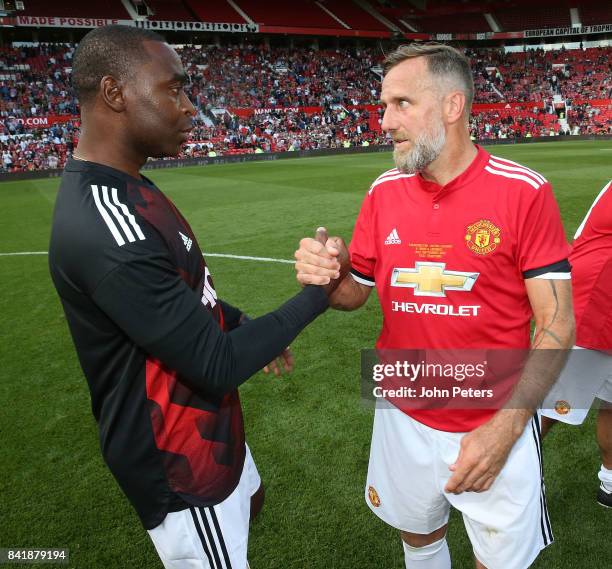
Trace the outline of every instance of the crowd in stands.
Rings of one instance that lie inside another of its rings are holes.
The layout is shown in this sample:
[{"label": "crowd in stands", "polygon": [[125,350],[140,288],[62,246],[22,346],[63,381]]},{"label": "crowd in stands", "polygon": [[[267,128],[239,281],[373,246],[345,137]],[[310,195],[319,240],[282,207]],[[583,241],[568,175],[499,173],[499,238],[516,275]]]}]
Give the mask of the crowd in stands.
[{"label": "crowd in stands", "polygon": [[10,116],[19,118],[46,115],[78,114],[78,103],[70,86],[70,73],[75,46],[60,44],[41,44],[36,47],[21,46],[17,48],[5,47],[0,48],[0,117],[5,118]]},{"label": "crowd in stands", "polygon": [[568,122],[570,126],[570,130],[572,134],[612,134],[612,108],[603,109],[599,107],[593,107],[587,103],[573,106],[568,112]]},{"label": "crowd in stands", "polygon": [[611,48],[589,48],[585,50],[569,50],[545,51],[540,49],[523,52],[506,53],[502,50],[496,49],[474,51],[468,50],[472,65],[476,89],[475,101],[484,103],[504,101],[546,101],[556,94],[560,94],[565,98],[590,99],[612,99],[612,69]]},{"label": "crowd in stands", "polygon": [[[381,51],[374,47],[325,50],[267,47],[263,45],[183,46],[178,49],[191,79],[186,91],[198,110],[199,119],[182,156],[210,156],[239,153],[287,151],[385,143],[387,139],[380,129],[380,116],[354,107],[377,104],[379,98]],[[612,48],[590,48],[586,50],[533,51],[508,54],[499,49],[468,50],[474,74],[476,104],[525,101],[537,103],[531,111],[490,111],[473,114],[470,121],[471,136],[476,139],[527,137],[563,134],[612,134],[612,109],[592,107],[585,100],[612,98]],[[57,115],[78,117],[78,103],[70,87],[71,64],[75,46],[66,44],[41,44],[37,46],[0,47],[0,136],[3,171],[22,171],[63,166],[78,141],[78,122],[70,120],[45,129],[26,125],[36,118]],[[567,126],[560,128],[553,102],[555,95],[568,103]],[[269,109],[293,107],[290,112],[269,110],[243,116],[238,113],[218,113],[218,109]],[[308,114],[298,107],[319,107],[323,110]]]},{"label": "crowd in stands", "polygon": [[15,124],[14,119],[4,120],[4,128],[0,136],[0,140],[2,152],[2,169],[6,172],[30,171],[34,170],[62,168],[67,158],[73,151],[78,140],[78,127],[76,122],[70,121],[60,125],[54,125],[48,129],[39,129],[27,131],[20,123],[18,128],[10,131],[6,124]]},{"label": "crowd in stands", "polygon": [[536,109],[532,111],[516,111],[494,110],[472,114],[470,121],[470,133],[472,138],[479,140],[491,139],[524,138],[547,136],[556,136],[560,130],[556,114],[547,113],[541,110]]},{"label": "crowd in stands", "polygon": [[370,113],[366,110],[346,110],[345,108],[328,106],[322,112],[307,114],[299,110],[285,111],[269,111],[255,114],[247,118],[231,117],[227,114],[220,124],[210,127],[200,124],[192,132],[191,142],[184,151],[189,156],[200,156],[225,154],[293,151],[350,146],[364,146],[385,144],[385,135],[379,130],[370,129]]},{"label": "crowd in stands", "polygon": [[379,95],[380,76],[370,70],[383,59],[374,49],[347,49],[329,50],[269,48],[262,45],[230,46],[189,46],[178,50],[191,78],[190,93],[193,101],[200,107],[233,107],[246,108],[308,106],[322,106],[326,104],[356,105],[362,103],[377,103]]}]

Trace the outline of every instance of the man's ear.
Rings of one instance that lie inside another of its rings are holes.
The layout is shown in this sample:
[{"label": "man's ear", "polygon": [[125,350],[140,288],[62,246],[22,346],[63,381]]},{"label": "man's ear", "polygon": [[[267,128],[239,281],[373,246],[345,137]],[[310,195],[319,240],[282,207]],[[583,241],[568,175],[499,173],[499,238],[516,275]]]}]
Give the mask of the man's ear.
[{"label": "man's ear", "polygon": [[463,120],[464,112],[466,104],[466,98],[464,93],[460,91],[451,91],[445,98],[444,110],[446,115],[447,122],[451,124]]},{"label": "man's ear", "polygon": [[100,89],[101,97],[104,103],[115,112],[123,112],[125,109],[125,102],[124,95],[121,83],[112,76],[105,76],[101,78]]}]

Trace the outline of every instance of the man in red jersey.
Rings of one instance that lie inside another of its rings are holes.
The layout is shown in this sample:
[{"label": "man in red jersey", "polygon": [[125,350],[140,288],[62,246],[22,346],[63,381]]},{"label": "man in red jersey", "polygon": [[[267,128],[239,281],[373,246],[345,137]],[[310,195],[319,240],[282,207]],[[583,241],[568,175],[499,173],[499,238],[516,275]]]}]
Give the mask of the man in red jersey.
[{"label": "man in red jersey", "polygon": [[601,190],[575,234],[570,260],[572,266],[574,311],[576,323],[576,345],[561,375],[545,401],[542,412],[542,430],[544,436],[556,420],[575,425],[582,424],[595,398],[601,401],[597,419],[597,436],[602,458],[602,463],[599,474],[600,484],[596,500],[603,506],[612,507],[612,285],[612,184],[612,180]]},{"label": "man in red jersey", "polygon": [[[505,159],[495,157],[470,142],[468,120],[474,87],[467,59],[454,48],[438,44],[412,45],[399,48],[386,58],[381,100],[385,110],[382,127],[393,138],[396,167],[377,177],[363,201],[350,246],[352,270],[329,299],[334,308],[350,311],[363,305],[375,285],[385,319],[376,347],[380,349],[533,349],[508,405],[502,410],[470,409],[376,409],[365,499],[375,514],[401,531],[407,569],[450,569],[450,556],[445,539],[450,505],[462,511],[479,569],[526,569],[553,538],[546,510],[535,410],[564,363],[563,351],[572,345],[574,333],[568,252],[559,213],[550,185],[539,173]],[[343,241],[303,239],[296,254],[298,279],[302,284],[324,284],[335,277],[334,256],[343,250]],[[536,332],[530,344],[530,320],[535,319]],[[528,401],[517,396],[529,392],[534,396]],[[547,365],[536,364],[547,353]]]}]

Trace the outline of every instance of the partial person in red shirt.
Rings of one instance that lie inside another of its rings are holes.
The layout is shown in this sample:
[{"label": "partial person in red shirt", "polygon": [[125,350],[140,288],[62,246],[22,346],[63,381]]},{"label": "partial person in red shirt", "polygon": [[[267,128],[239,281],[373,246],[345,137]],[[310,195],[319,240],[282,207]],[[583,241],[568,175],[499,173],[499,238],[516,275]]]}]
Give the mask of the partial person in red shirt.
[{"label": "partial person in red shirt", "polygon": [[[377,178],[364,198],[350,245],[352,270],[329,299],[334,309],[353,310],[364,304],[375,286],[385,319],[376,346],[378,350],[484,350],[498,355],[504,351],[533,349],[504,409],[486,409],[486,402],[471,402],[470,408],[413,408],[407,400],[390,399],[391,405],[376,405],[365,500],[376,515],[401,531],[407,569],[450,569],[450,554],[445,540],[450,506],[461,510],[479,569],[525,569],[553,539],[544,493],[537,407],[556,378],[574,339],[568,247],[550,184],[536,171],[492,155],[470,142],[468,122],[474,90],[468,60],[456,49],[436,43],[400,47],[386,58],[381,97],[384,113],[382,128],[393,138],[395,167]],[[298,280],[303,284],[324,283],[335,277],[333,257],[345,248],[339,237],[322,242],[304,238],[296,252]],[[534,319],[536,332],[530,342],[530,321]]]},{"label": "partial person in red shirt", "polygon": [[595,399],[599,399],[599,409],[597,419],[597,438],[601,453],[602,463],[599,474],[600,485],[597,495],[597,502],[612,509],[612,285],[612,184],[611,180],[599,193],[575,234],[573,249],[570,255],[573,280],[573,300],[576,325],[576,344],[561,375],[545,401],[542,411],[542,431],[544,436],[558,420],[573,425],[582,425]]}]

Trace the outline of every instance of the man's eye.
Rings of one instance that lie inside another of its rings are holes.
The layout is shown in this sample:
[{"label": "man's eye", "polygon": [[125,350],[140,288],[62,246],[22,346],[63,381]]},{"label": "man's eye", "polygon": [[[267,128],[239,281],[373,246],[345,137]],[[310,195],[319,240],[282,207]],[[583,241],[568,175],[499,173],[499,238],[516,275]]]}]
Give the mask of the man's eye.
[{"label": "man's eye", "polygon": [[406,108],[408,107],[410,103],[406,100],[400,100],[399,103],[399,107],[402,108]]}]

